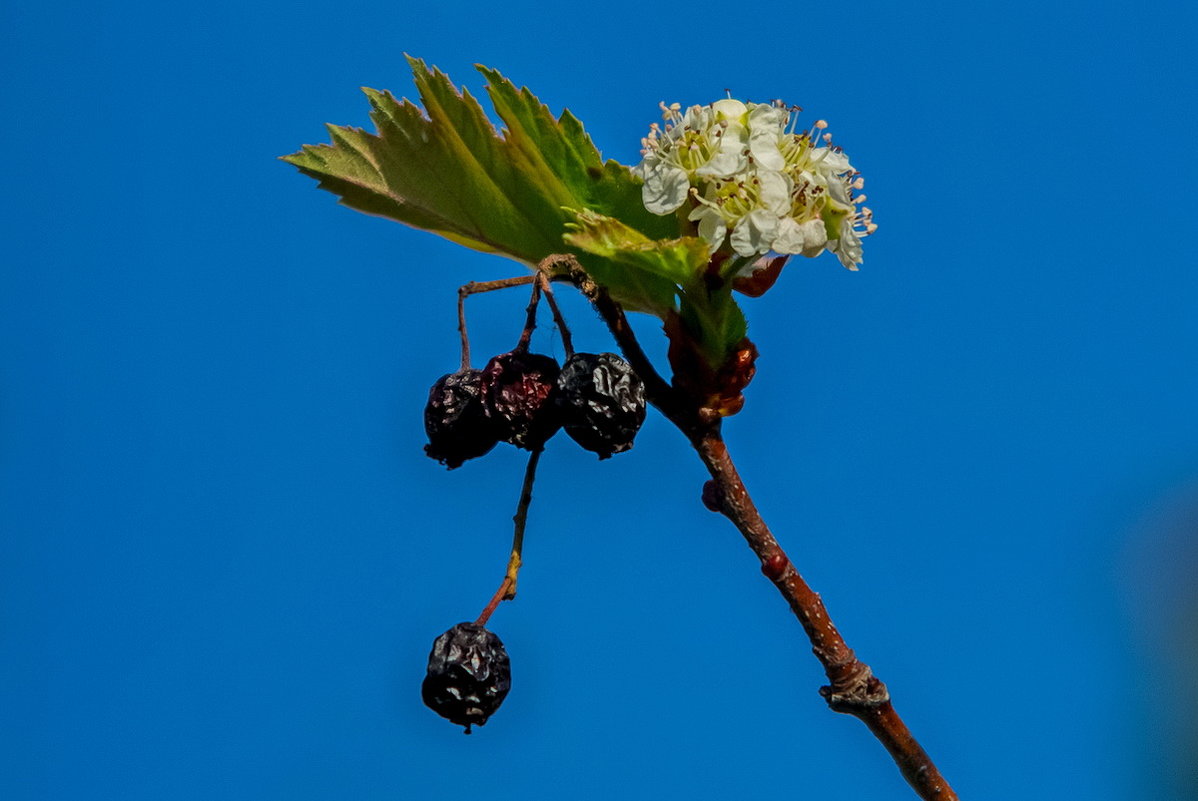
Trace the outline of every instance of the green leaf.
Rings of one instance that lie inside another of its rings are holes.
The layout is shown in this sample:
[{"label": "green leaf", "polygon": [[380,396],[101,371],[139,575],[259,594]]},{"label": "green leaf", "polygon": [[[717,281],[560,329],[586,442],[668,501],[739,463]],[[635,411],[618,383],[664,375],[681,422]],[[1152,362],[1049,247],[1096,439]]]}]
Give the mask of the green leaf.
[{"label": "green leaf", "polygon": [[[589,271],[622,305],[655,314],[663,319],[675,306],[674,298],[680,288],[700,280],[710,256],[709,246],[704,240],[692,237],[654,240],[616,219],[584,209],[572,212],[576,216],[564,238],[569,244],[591,256],[586,263]],[[596,262],[595,256],[602,257],[603,262]]]},{"label": "green leaf", "polygon": [[586,252],[605,257],[639,271],[650,273],[678,284],[686,284],[699,279],[710,257],[710,249],[707,241],[694,237],[653,240],[617,219],[584,209],[572,212],[575,220],[566,226],[571,230],[564,237],[568,243]]},{"label": "green leaf", "polygon": [[328,125],[332,141],[329,145],[309,145],[283,159],[320,182],[320,187],[339,195],[346,206],[433,232],[478,251],[498,253],[531,264],[563,249],[562,234],[572,217],[563,207],[588,208],[618,217],[653,237],[676,235],[677,221],[648,214],[640,200],[640,184],[628,168],[610,160],[606,164],[576,118],[565,111],[557,120],[528,89],[519,90],[496,71],[478,67],[489,81],[488,92],[507,129],[500,136],[479,104],[467,91],[458,91],[443,72],[428,68],[422,60],[408,58],[424,110],[409,101],[399,101],[390,93],[365,88],[377,134],[345,126]]},{"label": "green leaf", "polygon": [[[565,238],[567,242],[585,252],[606,258],[620,269],[605,282],[612,293],[631,290],[630,281],[637,280],[655,288],[665,281],[680,300],[679,311],[708,363],[716,368],[722,365],[733,347],[746,335],[747,323],[731,292],[730,283],[718,282],[718,288],[710,290],[705,274],[710,257],[710,247],[704,239],[693,237],[652,240],[620,221],[588,210],[575,211],[576,218]],[[664,318],[661,306],[651,310]]]}]

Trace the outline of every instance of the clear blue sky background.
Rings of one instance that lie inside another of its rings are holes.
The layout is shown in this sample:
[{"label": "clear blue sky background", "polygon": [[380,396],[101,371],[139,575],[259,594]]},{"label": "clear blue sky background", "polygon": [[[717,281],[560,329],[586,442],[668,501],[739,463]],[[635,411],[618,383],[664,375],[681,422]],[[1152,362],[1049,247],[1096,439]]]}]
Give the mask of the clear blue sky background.
[{"label": "clear blue sky background", "polygon": [[[679,435],[654,415],[633,452],[602,464],[561,438],[548,449],[532,513],[520,597],[492,620],[513,656],[515,688],[499,714],[469,739],[421,706],[418,689],[432,637],[478,612],[502,575],[523,455],[507,448],[450,474],[421,454],[426,387],[456,362],[454,291],[461,282],[508,276],[519,267],[344,208],[276,156],[327,138],[321,123],[367,123],[361,84],[411,94],[405,50],[481,91],[472,62],[490,64],[583,120],[604,154],[631,163],[659,102],[782,98],[825,120],[863,173],[880,228],[857,275],[827,257],[795,263],[772,294],[746,304],[761,358],[745,411],[726,425],[731,449],[774,530],[965,799],[1186,799],[1183,730],[1193,711],[1193,587],[1198,475],[1198,274],[1194,269],[1195,6],[1191,3],[660,3],[569,5],[346,2],[320,5],[7,3],[0,12],[0,138],[6,162],[0,274],[0,796],[8,801],[488,798],[912,798],[890,761],[857,721],[829,713],[815,692],[823,677],[797,626],[733,528],[698,504],[703,471]],[[505,351],[516,339],[524,296],[477,298],[472,311],[478,353]],[[588,349],[611,347],[588,309],[571,297],[566,309]]]}]

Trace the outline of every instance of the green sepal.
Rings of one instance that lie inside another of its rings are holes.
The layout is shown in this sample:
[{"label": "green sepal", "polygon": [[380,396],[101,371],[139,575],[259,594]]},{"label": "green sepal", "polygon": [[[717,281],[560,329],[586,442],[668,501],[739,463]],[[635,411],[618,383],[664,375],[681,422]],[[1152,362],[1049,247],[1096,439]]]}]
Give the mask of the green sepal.
[{"label": "green sepal", "polygon": [[841,226],[855,209],[827,198],[820,212],[825,228],[826,235],[829,240],[839,239]]},{"label": "green sepal", "polygon": [[739,305],[733,297],[730,287],[726,286],[710,292],[701,286],[693,286],[680,295],[679,313],[707,363],[714,369],[722,368],[733,350],[747,334],[747,321]]}]

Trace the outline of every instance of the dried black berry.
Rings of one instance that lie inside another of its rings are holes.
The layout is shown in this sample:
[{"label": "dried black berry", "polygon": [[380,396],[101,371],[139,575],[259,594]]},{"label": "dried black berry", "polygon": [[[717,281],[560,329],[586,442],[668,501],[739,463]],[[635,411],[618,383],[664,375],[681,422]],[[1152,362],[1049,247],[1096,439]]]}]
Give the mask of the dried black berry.
[{"label": "dried black berry", "polygon": [[644,385],[627,362],[613,353],[592,354],[576,353],[568,359],[559,376],[556,399],[567,434],[585,449],[595,452],[602,459],[631,448],[635,437],[646,416]]},{"label": "dried black berry", "polygon": [[560,369],[551,357],[516,350],[492,358],[483,371],[482,386],[487,414],[498,424],[500,439],[528,450],[538,450],[561,426],[551,397]]},{"label": "dried black berry", "polygon": [[468,368],[441,377],[431,388],[424,414],[425,426],[429,441],[425,448],[426,454],[453,469],[459,466],[466,460],[486,454],[497,444],[499,438],[496,426],[486,413],[481,383],[482,371]]},{"label": "dried black berry", "polygon": [[468,735],[472,725],[483,725],[498,708],[510,690],[510,661],[502,642],[495,634],[478,624],[463,621],[435,639],[429,658],[427,674],[422,686],[423,701],[429,708],[456,724],[464,726]]}]

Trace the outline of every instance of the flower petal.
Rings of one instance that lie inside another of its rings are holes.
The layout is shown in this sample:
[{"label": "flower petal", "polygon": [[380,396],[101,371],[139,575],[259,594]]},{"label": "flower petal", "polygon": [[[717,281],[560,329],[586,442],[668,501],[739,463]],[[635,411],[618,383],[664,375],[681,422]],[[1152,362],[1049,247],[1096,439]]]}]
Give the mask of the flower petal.
[{"label": "flower petal", "polygon": [[782,170],[785,166],[785,160],[779,147],[785,134],[785,127],[788,117],[788,113],[777,107],[770,104],[754,104],[749,113],[749,145],[753,158],[760,167],[769,170]]},{"label": "flower petal", "polygon": [[760,204],[777,216],[784,217],[789,213],[791,203],[790,199],[791,187],[790,179],[782,173],[771,171],[757,172],[760,191],[759,200]]},{"label": "flower petal", "polygon": [[734,228],[730,240],[733,249],[741,256],[751,256],[767,252],[771,249],[771,245],[778,232],[779,220],[776,215],[765,209],[756,209],[743,216]]},{"label": "flower petal", "polygon": [[685,202],[689,188],[689,180],[685,171],[670,164],[658,164],[648,169],[645,174],[642,196],[646,209],[655,214],[662,215],[674,212]]},{"label": "flower petal", "polygon": [[710,244],[713,251],[723,245],[727,232],[727,225],[719,211],[711,206],[701,205],[692,211],[687,218],[693,221],[698,220],[698,231],[700,236]]}]

